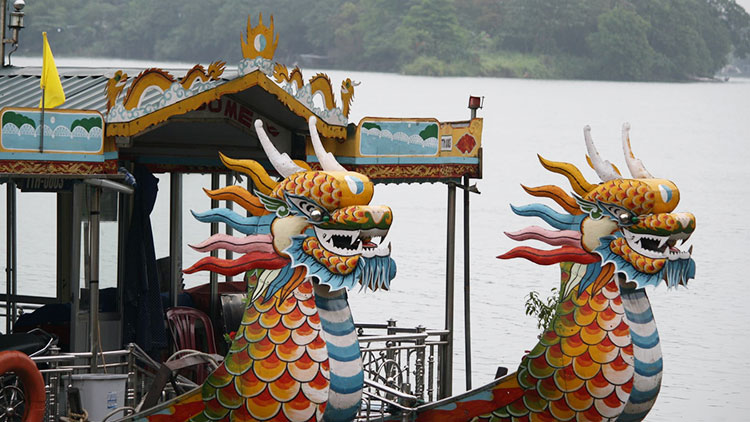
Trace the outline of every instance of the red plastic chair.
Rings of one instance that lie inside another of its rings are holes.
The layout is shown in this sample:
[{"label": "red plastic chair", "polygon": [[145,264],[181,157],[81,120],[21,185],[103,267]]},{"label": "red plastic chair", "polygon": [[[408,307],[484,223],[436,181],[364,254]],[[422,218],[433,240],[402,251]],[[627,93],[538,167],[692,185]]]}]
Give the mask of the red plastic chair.
[{"label": "red plastic chair", "polygon": [[[180,306],[169,308],[166,312],[166,316],[170,332],[174,343],[177,350],[189,349],[198,350],[206,353],[213,354],[217,353],[213,328],[210,318],[203,312],[194,308]],[[201,365],[196,370],[196,382],[200,383],[205,379],[208,374],[205,365]],[[204,328],[201,333],[200,325]]]}]

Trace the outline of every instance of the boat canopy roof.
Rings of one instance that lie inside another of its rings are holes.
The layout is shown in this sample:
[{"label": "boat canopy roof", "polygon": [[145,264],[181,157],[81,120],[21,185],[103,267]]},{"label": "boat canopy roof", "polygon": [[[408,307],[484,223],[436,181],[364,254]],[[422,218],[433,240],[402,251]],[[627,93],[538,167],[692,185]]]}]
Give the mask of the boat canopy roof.
[{"label": "boat canopy roof", "polygon": [[[456,122],[443,122],[427,118],[364,118],[357,124],[347,121],[357,82],[346,78],[337,89],[326,74],[318,73],[305,81],[299,68],[290,69],[272,60],[276,43],[261,43],[262,51],[256,51],[256,44],[242,40],[243,60],[234,67],[220,61],[185,69],[148,69],[62,67],[58,69],[66,101],[56,109],[39,109],[41,67],[8,67],[0,69],[0,89],[2,130],[0,134],[0,177],[56,176],[85,178],[117,175],[119,166],[129,163],[145,164],[154,172],[212,173],[226,171],[219,159],[219,152],[231,157],[255,159],[271,170],[259,143],[253,124],[260,119],[276,148],[296,159],[306,160],[315,168],[318,162],[309,140],[308,118],[314,115],[325,146],[347,168],[367,175],[376,182],[426,182],[458,180],[464,176],[481,178],[481,144],[482,118]],[[246,40],[251,40],[260,35],[273,41],[273,30],[260,23],[255,28],[248,24]]]}]

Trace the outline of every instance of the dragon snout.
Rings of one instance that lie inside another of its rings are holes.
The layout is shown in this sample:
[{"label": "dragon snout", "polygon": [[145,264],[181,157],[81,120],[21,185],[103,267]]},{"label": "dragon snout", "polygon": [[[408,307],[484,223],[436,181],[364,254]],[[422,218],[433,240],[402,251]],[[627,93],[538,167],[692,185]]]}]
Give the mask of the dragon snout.
[{"label": "dragon snout", "polygon": [[687,250],[682,250],[677,247],[688,241],[696,226],[694,214],[689,213],[673,213],[669,214],[656,214],[647,216],[634,225],[623,231],[624,237],[631,249],[648,258],[673,260],[690,258],[692,246]]},{"label": "dragon snout", "polygon": [[350,206],[335,211],[327,223],[316,225],[314,229],[317,237],[320,241],[323,248],[339,256],[348,256],[361,255],[365,257],[390,255],[390,242],[386,239],[392,220],[392,210],[386,206]]}]

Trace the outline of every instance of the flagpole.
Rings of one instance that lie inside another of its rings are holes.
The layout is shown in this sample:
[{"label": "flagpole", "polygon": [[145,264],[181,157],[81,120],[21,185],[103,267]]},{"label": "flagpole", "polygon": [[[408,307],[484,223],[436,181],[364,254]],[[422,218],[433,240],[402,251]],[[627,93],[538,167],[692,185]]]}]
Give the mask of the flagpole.
[{"label": "flagpole", "polygon": [[40,124],[41,128],[40,139],[40,143],[39,152],[43,154],[44,146],[44,120],[45,102],[44,104],[45,99],[45,95],[46,87],[42,89],[42,93],[41,116],[41,120]]},{"label": "flagpole", "polygon": [[60,79],[48,41],[46,32],[42,32],[43,42],[43,48],[42,69],[40,81],[40,87],[42,90],[41,102],[40,103],[41,114],[40,131],[41,129],[40,139],[39,152],[43,154],[44,150],[45,115],[46,101],[46,93],[47,87],[50,87],[50,108],[57,107],[65,102],[65,96]]}]

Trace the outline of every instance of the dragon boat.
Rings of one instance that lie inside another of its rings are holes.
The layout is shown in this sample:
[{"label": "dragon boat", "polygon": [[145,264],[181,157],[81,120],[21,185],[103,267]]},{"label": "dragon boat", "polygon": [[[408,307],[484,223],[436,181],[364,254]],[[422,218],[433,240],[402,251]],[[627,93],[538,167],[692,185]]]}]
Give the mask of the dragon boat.
[{"label": "dragon boat", "polygon": [[[0,112],[0,180],[7,188],[7,290],[0,298],[4,305],[7,337],[39,327],[56,335],[58,342],[31,358],[18,352],[0,352],[4,416],[23,420],[164,421],[632,421],[643,421],[656,401],[663,375],[659,337],[645,288],[665,282],[669,287],[687,284],[696,270],[689,252],[677,248],[696,228],[693,214],[674,212],[681,196],[674,182],[653,177],[631,151],[628,125],[623,126],[622,139],[630,179],[597,152],[588,127],[584,129],[587,159],[603,182],[591,184],[574,165],[540,158],[543,168],[568,178],[573,193],[553,185],[524,188],[530,195],[553,200],[563,211],[539,204],[512,207],[519,216],[540,218],[556,230],[533,227],[507,234],[516,241],[537,240],[560,248],[547,251],[521,245],[497,258],[523,258],[540,265],[558,264],[561,269],[559,296],[551,322],[515,372],[459,394],[452,394],[455,191],[463,188],[467,237],[469,196],[478,189],[469,182],[482,177],[480,98],[470,97],[471,119],[451,122],[429,118],[363,117],[357,125],[348,121],[357,82],[344,78],[336,95],[329,77],[321,72],[306,81],[300,68],[291,69],[273,60],[279,37],[261,15],[254,27],[250,18],[241,46],[244,59],[234,67],[220,61],[187,69],[60,69],[67,100],[61,109],[38,110],[39,69],[2,66],[0,83],[5,105]],[[378,183],[444,182],[448,187],[448,218],[445,327],[433,329],[356,321],[347,297],[365,289],[384,294],[398,280],[387,234],[399,210],[370,203]],[[48,296],[18,295],[17,207],[18,191],[54,194],[56,205],[56,289]],[[182,217],[183,175],[205,174],[206,207],[190,212],[210,233],[207,238],[184,238]],[[156,174],[169,181],[169,256],[156,260],[150,215],[158,194]],[[211,351],[179,350],[168,358],[165,351],[183,348],[181,336],[210,343],[226,337],[226,347]],[[170,315],[187,314],[186,303],[200,310],[202,324],[181,327]],[[109,244],[116,263],[112,273],[99,274],[102,245]],[[182,290],[182,275],[205,275],[206,285]],[[187,242],[202,257],[183,266],[183,244]],[[110,237],[101,235],[102,221],[117,223]]]}]

